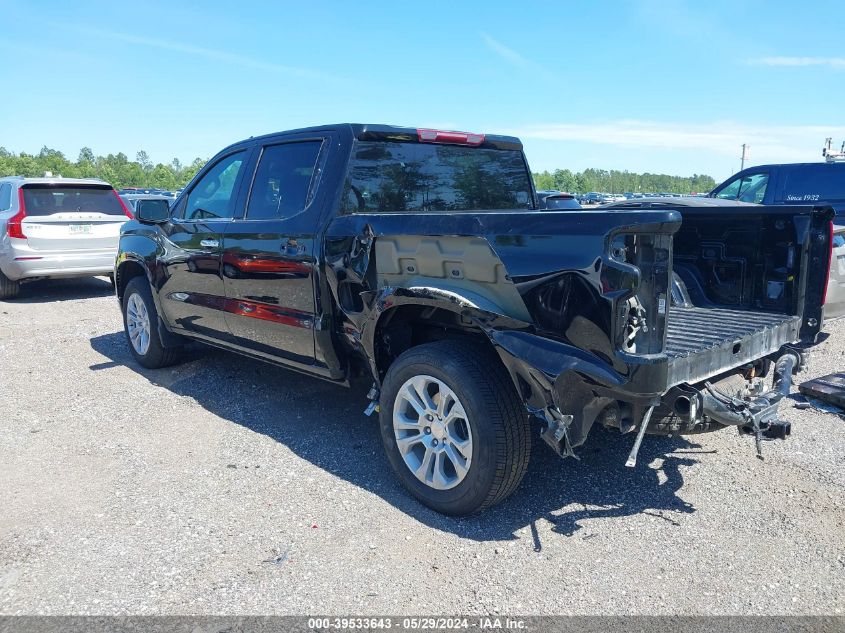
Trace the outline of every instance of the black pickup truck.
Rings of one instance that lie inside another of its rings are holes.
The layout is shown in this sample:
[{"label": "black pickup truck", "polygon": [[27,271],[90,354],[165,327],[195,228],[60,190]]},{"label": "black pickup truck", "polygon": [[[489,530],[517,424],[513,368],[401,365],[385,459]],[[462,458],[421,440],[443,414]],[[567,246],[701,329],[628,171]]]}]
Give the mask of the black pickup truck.
[{"label": "black pickup truck", "polygon": [[595,422],[637,433],[627,465],[634,465],[644,433],[685,434],[737,427],[757,438],[786,437],[790,428],[777,418],[777,407],[820,329],[831,245],[831,209],[811,206],[731,206],[599,211],[540,211],[520,141],[511,137],[344,123],[247,139],[223,150],[192,180],[172,207],[159,200],[142,201],[122,230],[114,277],[130,350],[140,364],[151,369],[175,363],[185,342],[200,341],[346,385],[357,376],[372,382],[368,412],[379,412],[382,440],[393,470],[409,491],[425,504],[447,514],[468,514],[501,501],[517,487],[527,468],[532,424],[559,455],[573,455]]}]

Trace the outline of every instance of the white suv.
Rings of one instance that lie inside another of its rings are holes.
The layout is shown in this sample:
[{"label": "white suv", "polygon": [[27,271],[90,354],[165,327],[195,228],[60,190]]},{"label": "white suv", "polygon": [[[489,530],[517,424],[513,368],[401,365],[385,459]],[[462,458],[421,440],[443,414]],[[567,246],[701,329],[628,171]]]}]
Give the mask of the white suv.
[{"label": "white suv", "polygon": [[119,238],[120,226],[133,216],[110,184],[96,179],[2,177],[0,181],[0,299],[14,298],[19,290],[20,282],[31,279],[112,275]]}]

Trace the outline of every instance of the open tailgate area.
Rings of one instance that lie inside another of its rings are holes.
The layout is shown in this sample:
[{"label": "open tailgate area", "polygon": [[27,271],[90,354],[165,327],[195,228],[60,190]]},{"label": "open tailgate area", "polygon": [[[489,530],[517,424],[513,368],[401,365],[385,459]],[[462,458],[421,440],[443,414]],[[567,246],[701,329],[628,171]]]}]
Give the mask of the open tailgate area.
[{"label": "open tailgate area", "polygon": [[708,308],[672,306],[667,317],[665,352],[669,360],[670,385],[685,382],[696,383],[735,367],[744,365],[776,352],[784,345],[796,342],[799,338],[802,318],[785,314],[718,308]]},{"label": "open tailgate area", "polygon": [[640,273],[635,292],[616,305],[619,348],[626,356],[626,363],[664,364],[662,374],[637,385],[638,390],[657,393],[685,383],[693,385],[744,367],[753,375],[764,359],[771,359],[786,346],[813,345],[822,326],[822,314],[831,253],[833,209],[826,206],[711,205],[692,201],[674,208],[683,221],[670,240],[627,230],[613,238],[611,245],[613,259],[635,266]]},{"label": "open tailgate area", "polygon": [[666,314],[663,350],[668,360],[668,386],[684,383],[694,384],[774,354],[785,345],[813,343],[822,325],[821,315],[831,251],[831,210],[827,207],[747,206],[710,208],[693,206],[678,209],[684,219],[673,239],[672,265],[675,282]]}]

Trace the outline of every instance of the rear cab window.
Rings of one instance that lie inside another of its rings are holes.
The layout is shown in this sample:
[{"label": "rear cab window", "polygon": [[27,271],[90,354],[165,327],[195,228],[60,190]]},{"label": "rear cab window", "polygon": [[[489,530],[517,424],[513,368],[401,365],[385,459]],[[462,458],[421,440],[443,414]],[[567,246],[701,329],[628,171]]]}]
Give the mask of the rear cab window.
[{"label": "rear cab window", "polygon": [[417,213],[517,209],[529,210],[533,208],[530,174],[521,151],[441,144],[358,140],[354,145],[343,193],[342,213],[402,212]]},{"label": "rear cab window", "polygon": [[27,216],[46,216],[59,213],[76,212],[97,212],[108,215],[125,216],[124,210],[113,189],[106,185],[65,186],[44,184],[45,185],[25,185],[22,189]]}]

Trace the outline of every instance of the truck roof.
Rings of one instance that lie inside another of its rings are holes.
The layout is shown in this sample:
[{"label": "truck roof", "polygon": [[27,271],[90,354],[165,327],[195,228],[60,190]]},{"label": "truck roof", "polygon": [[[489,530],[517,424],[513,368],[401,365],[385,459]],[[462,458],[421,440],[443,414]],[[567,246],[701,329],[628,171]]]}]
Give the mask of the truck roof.
[{"label": "truck roof", "polygon": [[[276,132],[253,137],[239,141],[228,146],[226,150],[247,141],[259,141],[286,134],[317,133],[347,129],[351,132],[354,138],[361,140],[380,140],[400,142],[420,142],[419,134],[421,130],[427,130],[431,128],[421,128],[375,124],[349,123],[341,123],[314,126]],[[523,145],[519,139],[512,136],[480,133],[484,141],[476,146],[501,149],[523,150]],[[444,133],[448,130],[438,130]]]},{"label": "truck roof", "polygon": [[845,164],[840,162],[834,162],[819,161],[815,162],[789,163],[762,164],[744,168],[742,171],[756,170],[761,169],[781,168],[791,169],[789,168],[817,167],[828,168],[832,165],[839,165],[840,167]]}]

